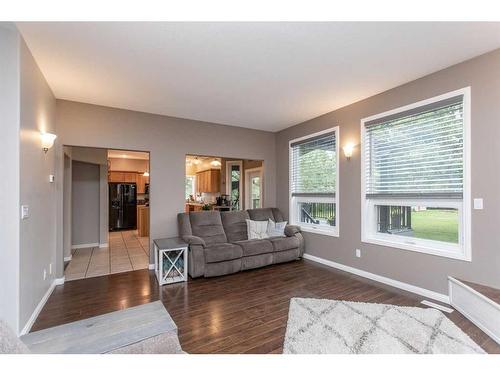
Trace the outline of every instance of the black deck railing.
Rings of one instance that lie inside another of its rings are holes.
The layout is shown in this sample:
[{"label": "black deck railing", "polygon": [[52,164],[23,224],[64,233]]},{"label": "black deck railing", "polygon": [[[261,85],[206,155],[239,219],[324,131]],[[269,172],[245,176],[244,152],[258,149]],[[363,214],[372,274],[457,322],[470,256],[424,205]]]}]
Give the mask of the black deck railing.
[{"label": "black deck railing", "polygon": [[378,232],[387,233],[405,231],[411,230],[411,206],[378,206]]},{"label": "black deck railing", "polygon": [[301,203],[300,208],[301,222],[315,224],[319,224],[322,219],[328,222],[329,225],[335,225],[335,209],[333,203]]}]

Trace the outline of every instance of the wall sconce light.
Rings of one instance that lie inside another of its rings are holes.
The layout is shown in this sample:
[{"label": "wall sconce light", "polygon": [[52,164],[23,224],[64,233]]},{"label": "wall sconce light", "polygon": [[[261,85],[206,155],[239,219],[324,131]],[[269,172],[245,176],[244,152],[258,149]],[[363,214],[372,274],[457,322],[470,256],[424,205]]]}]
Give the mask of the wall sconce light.
[{"label": "wall sconce light", "polygon": [[143,176],[148,177],[149,177],[149,172],[147,171],[146,170],[143,174]]},{"label": "wall sconce light", "polygon": [[197,158],[199,157],[195,157],[193,161],[192,161],[194,165],[198,165],[202,162]]},{"label": "wall sconce light", "polygon": [[211,164],[213,167],[217,167],[221,166],[221,162],[219,160],[215,159],[211,162]]},{"label": "wall sconce light", "polygon": [[355,146],[351,143],[344,145],[343,149],[345,156],[349,161],[352,156],[354,147]]},{"label": "wall sconce light", "polygon": [[54,142],[57,137],[55,134],[49,133],[41,133],[42,147],[42,148],[45,153],[53,146]]}]

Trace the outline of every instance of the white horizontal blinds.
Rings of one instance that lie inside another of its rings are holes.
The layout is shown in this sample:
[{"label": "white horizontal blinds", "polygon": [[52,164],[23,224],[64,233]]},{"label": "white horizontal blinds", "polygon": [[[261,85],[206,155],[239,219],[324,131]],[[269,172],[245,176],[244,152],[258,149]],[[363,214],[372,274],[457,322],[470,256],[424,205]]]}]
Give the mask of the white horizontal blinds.
[{"label": "white horizontal blinds", "polygon": [[292,152],[292,169],[291,190],[292,196],[317,196],[335,197],[336,175],[336,137],[335,132],[325,133],[302,141],[298,141],[291,144]]},{"label": "white horizontal blinds", "polygon": [[461,198],[463,190],[463,141],[464,135],[463,112],[463,95],[458,96],[366,123],[365,155],[366,189],[367,196],[391,196]]}]

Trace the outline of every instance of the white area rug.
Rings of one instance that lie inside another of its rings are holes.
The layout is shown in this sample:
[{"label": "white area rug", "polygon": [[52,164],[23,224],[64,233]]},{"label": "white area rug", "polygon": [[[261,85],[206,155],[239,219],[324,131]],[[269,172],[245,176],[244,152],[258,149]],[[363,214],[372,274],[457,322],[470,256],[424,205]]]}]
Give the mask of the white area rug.
[{"label": "white area rug", "polygon": [[310,354],[320,353],[339,354],[343,353],[364,354],[398,354],[411,353],[448,354],[485,353],[485,352],[440,311],[432,308],[404,307],[392,305],[303,298],[291,298],[283,353]]}]

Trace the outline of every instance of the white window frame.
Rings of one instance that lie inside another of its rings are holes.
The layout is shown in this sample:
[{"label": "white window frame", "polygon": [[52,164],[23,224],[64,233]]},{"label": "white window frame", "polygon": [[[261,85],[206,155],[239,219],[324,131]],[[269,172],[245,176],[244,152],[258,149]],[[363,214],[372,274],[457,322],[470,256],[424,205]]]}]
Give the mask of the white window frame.
[{"label": "white window frame", "polygon": [[[192,177],[193,182],[192,187],[192,191],[191,195],[193,195],[193,197],[196,197],[196,175],[186,175],[186,178],[191,177]],[[187,196],[186,199],[188,198]]]},{"label": "white window frame", "polygon": [[[339,126],[337,126],[301,137],[293,139],[289,141],[289,218],[290,224],[300,225],[302,231],[307,232],[335,237],[339,237],[340,229],[339,183],[340,176],[339,153],[339,145],[340,141]],[[291,192],[293,173],[292,174],[293,164],[293,151],[291,145],[296,142],[305,140],[332,132],[335,133],[336,140],[335,144],[336,150],[336,171],[335,194],[335,198],[319,197],[293,197]],[[317,203],[335,203],[335,226],[328,227],[315,224],[301,223],[298,218],[298,202]]]},{"label": "white window frame", "polygon": [[250,174],[255,172],[259,172],[260,182],[260,200],[258,208],[262,208],[264,204],[264,179],[263,166],[254,168],[246,169],[245,170],[245,208],[243,209],[251,209],[251,199],[252,201]]},{"label": "white window frame", "polygon": [[[369,117],[361,119],[361,227],[361,242],[369,243],[422,253],[466,261],[471,261],[471,189],[470,185],[471,147],[471,101],[470,86],[450,92]],[[382,198],[366,199],[365,149],[366,131],[365,123],[384,117],[454,97],[463,94],[464,147],[463,199],[395,199]],[[439,241],[422,239],[386,234],[377,232],[376,209],[375,205],[418,206],[456,208],[459,214],[459,238],[458,245]]]},{"label": "white window frame", "polygon": [[239,191],[239,209],[242,210],[244,205],[243,182],[244,177],[243,164],[242,160],[232,161],[226,161],[226,193],[231,199],[232,181],[232,166],[239,166],[240,170]]}]

